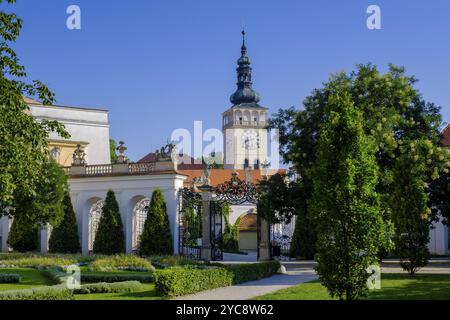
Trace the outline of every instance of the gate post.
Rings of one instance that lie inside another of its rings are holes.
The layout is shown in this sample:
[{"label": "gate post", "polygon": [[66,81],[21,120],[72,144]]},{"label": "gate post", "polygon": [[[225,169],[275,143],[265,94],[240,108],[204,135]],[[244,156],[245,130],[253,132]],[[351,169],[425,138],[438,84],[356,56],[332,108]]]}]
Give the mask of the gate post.
[{"label": "gate post", "polygon": [[212,189],[208,186],[199,187],[201,192],[202,200],[202,234],[201,255],[201,259],[205,261],[211,261],[211,236],[210,213],[211,215],[210,208],[210,204],[212,197]]},{"label": "gate post", "polygon": [[260,236],[259,249],[258,247],[259,253],[259,260],[263,261],[267,260],[271,260],[270,247],[270,226],[268,222],[264,218],[260,217]]}]

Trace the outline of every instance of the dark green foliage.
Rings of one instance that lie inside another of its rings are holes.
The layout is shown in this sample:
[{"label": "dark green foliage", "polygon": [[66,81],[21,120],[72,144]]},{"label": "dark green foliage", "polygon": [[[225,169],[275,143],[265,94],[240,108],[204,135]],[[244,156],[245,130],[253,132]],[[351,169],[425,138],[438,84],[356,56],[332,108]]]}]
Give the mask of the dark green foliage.
[{"label": "dark green foliage", "polygon": [[100,219],[98,229],[95,238],[93,249],[94,253],[99,254],[108,254],[108,255],[121,253],[125,253],[125,240],[122,221],[119,211],[119,207],[113,191],[109,190],[106,197],[105,204],[102,210],[102,214]]},{"label": "dark green foliage", "polygon": [[110,293],[127,293],[131,292],[142,291],[143,287],[141,283],[137,281],[123,281],[125,282],[108,283],[102,282],[104,283],[97,283],[81,285],[81,288],[74,290],[74,294],[87,294]]},{"label": "dark green foliage", "polygon": [[259,195],[257,207],[258,214],[263,218],[270,223],[279,223],[283,221],[289,222],[294,214],[294,210],[291,194],[291,186],[286,175],[278,173],[268,178],[270,179],[260,181],[258,188],[258,193]]},{"label": "dark green foliage", "polygon": [[378,253],[384,239],[384,225],[379,205],[379,196],[375,190],[377,182],[378,168],[374,154],[374,141],[364,134],[362,115],[355,107],[344,83],[337,81],[331,89],[333,92],[328,98],[325,111],[325,122],[321,124],[316,163],[313,169],[314,194],[311,201],[314,223],[317,229],[317,263],[316,270],[322,283],[328,290],[331,296],[350,301],[366,294],[369,275],[366,270],[369,266],[378,262]]},{"label": "dark green foliage", "polygon": [[239,235],[238,226],[240,222],[238,218],[234,225],[230,224],[229,219],[230,210],[230,206],[227,202],[223,202],[219,205],[218,209],[223,217],[225,223],[225,227],[223,233],[223,249],[229,251],[239,251]]},{"label": "dark green foliage", "polygon": [[400,257],[402,267],[412,275],[420,268],[427,264],[429,256],[428,246],[429,240],[429,228],[430,226],[429,217],[432,212],[429,206],[429,199],[427,194],[425,181],[426,177],[434,171],[437,174],[444,169],[436,165],[438,162],[433,159],[447,156],[447,151],[436,147],[428,140],[417,140],[405,144],[400,147],[401,152],[399,156],[393,171],[393,178],[395,187],[390,198],[395,229],[395,253]]},{"label": "dark green foliage", "polygon": [[190,201],[185,201],[184,205],[185,211],[185,226],[186,228],[183,237],[184,245],[189,246],[197,246],[197,239],[202,237],[202,227],[201,214],[196,211],[196,204]]},{"label": "dark green foliage", "polygon": [[[24,102],[23,95],[40,100],[45,106],[54,102],[54,95],[42,82],[35,80],[30,83],[24,82],[27,77],[24,66],[21,65],[18,57],[12,48],[19,37],[23,22],[16,14],[0,10],[0,41],[1,45],[0,56],[0,185],[0,213],[7,207],[16,206],[14,202],[17,197],[26,198],[34,197],[36,193],[41,191],[41,185],[47,179],[46,166],[49,162],[48,139],[50,133],[54,132],[63,138],[69,138],[68,133],[64,130],[64,126],[55,121],[44,120],[38,121],[29,115],[29,106]],[[46,216],[46,212],[30,210],[27,214],[32,214],[31,220],[45,223],[51,220],[54,216]],[[19,211],[11,211],[10,216],[21,215]],[[14,3],[15,1],[8,0],[1,3]]]},{"label": "dark green foliage", "polygon": [[300,258],[310,260],[314,259],[314,256],[316,252],[315,248],[316,234],[313,224],[309,217],[306,213],[301,212],[301,214],[297,216],[294,232],[291,242],[289,255],[294,258]]},{"label": "dark green foliage", "polygon": [[141,253],[146,256],[155,255],[164,255],[173,253],[173,246],[169,220],[167,214],[167,210],[163,195],[160,189],[156,189],[153,193],[146,220],[144,224],[144,229],[140,239],[139,249]]},{"label": "dark green foliage", "polygon": [[58,223],[62,219],[64,212],[63,202],[65,191],[67,188],[67,179],[62,169],[53,161],[49,161],[44,164],[42,173],[46,177],[37,182],[38,190],[31,196],[24,196],[23,194],[15,193],[15,197],[13,201],[13,209],[9,211],[15,218],[13,221],[8,239],[8,243],[15,251],[24,252],[38,250],[38,230],[42,222],[46,221]]},{"label": "dark green foliage", "polygon": [[12,247],[14,251],[21,252],[29,252],[34,251],[38,249],[38,228],[33,222],[28,219],[26,215],[16,217],[13,221],[8,237],[8,245]]},{"label": "dark green foliage", "polygon": [[19,283],[21,279],[20,275],[16,274],[6,274],[0,273],[0,282],[1,284],[10,283]]},{"label": "dark green foliage", "polygon": [[64,212],[64,216],[62,220],[59,225],[55,226],[52,231],[49,241],[49,251],[52,253],[64,253],[68,254],[81,252],[80,242],[79,240],[77,224],[75,213],[73,209],[72,203],[68,192],[67,191],[64,200],[63,206]]},{"label": "dark green foliage", "polygon": [[118,282],[133,281],[137,281],[141,283],[152,283],[154,279],[152,275],[144,274],[141,275],[137,274],[111,274],[107,273],[89,274],[85,274],[81,273],[81,283],[88,282],[92,283],[95,282],[102,282],[111,283]]},{"label": "dark green foliage", "polygon": [[[297,194],[300,206],[306,206],[300,212],[309,212],[314,205],[310,200],[312,196],[312,181],[314,177],[311,169],[316,162],[318,143],[320,136],[320,127],[327,119],[325,112],[329,97],[333,91],[333,87],[337,81],[345,82],[352,100],[356,108],[364,115],[363,124],[364,131],[375,139],[376,147],[375,155],[379,169],[379,177],[376,190],[380,197],[382,214],[385,221],[387,231],[391,229],[391,195],[395,187],[393,180],[393,171],[403,142],[407,143],[418,140],[428,140],[435,146],[439,146],[440,134],[439,129],[442,123],[440,108],[432,103],[426,102],[414,87],[417,80],[413,77],[408,76],[403,68],[398,68],[391,65],[387,73],[381,74],[375,66],[369,64],[358,65],[356,70],[350,73],[333,78],[321,88],[314,90],[312,94],[305,99],[302,110],[291,108],[279,111],[271,121],[270,127],[279,129],[281,153],[285,162],[293,165],[303,184],[303,191]],[[441,213],[445,216],[448,209],[448,184],[445,179],[432,183],[442,172],[429,170],[423,180],[431,187],[426,191],[430,194],[428,206],[433,212],[431,218],[436,219],[437,215]],[[433,160],[430,167],[439,166],[448,161],[446,156]],[[386,241],[384,248],[380,248],[380,252],[386,252],[392,249],[392,242]]]},{"label": "dark green foliage", "polygon": [[287,175],[278,173],[265,180],[261,181],[258,187],[259,195],[257,207],[259,215],[272,223],[290,223],[293,216],[297,216],[295,231],[290,248],[290,255],[293,257],[313,259],[315,252],[315,244],[316,238],[315,229],[308,210],[306,193],[311,191],[306,184],[310,180],[302,179],[292,179]]},{"label": "dark green foliage", "polygon": [[110,139],[110,153],[111,163],[117,163],[118,157],[117,152],[116,154],[117,143],[114,139]]},{"label": "dark green foliage", "polygon": [[233,274],[229,271],[223,268],[215,267],[211,267],[207,269],[187,268],[175,267],[170,269],[158,270],[155,273],[155,285],[156,289],[160,294],[173,297],[176,296],[181,296],[215,288],[229,286],[233,283]]},{"label": "dark green foliage", "polygon": [[58,285],[56,286],[51,286],[41,287],[29,289],[20,290],[4,291],[0,292],[0,300],[73,300],[74,298],[72,290],[68,289],[65,285]]}]

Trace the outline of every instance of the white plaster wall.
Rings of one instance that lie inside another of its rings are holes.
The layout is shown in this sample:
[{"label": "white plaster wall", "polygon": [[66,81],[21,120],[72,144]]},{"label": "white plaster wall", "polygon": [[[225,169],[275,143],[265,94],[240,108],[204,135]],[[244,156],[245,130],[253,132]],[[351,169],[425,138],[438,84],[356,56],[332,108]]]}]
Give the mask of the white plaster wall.
[{"label": "white plaster wall", "polygon": [[448,228],[444,226],[442,222],[433,223],[433,228],[430,229],[430,241],[428,245],[431,254],[439,255],[443,255],[448,254],[450,251],[448,247],[448,239],[449,235]]},{"label": "white plaster wall", "polygon": [[248,213],[250,210],[255,209],[256,209],[256,206],[254,205],[247,205],[243,204],[245,205],[241,205],[235,206],[237,205],[230,206],[231,211],[230,214],[229,220],[230,224],[234,224],[239,217],[243,215]]},{"label": "white plaster wall", "polygon": [[118,202],[123,224],[126,241],[126,248],[127,252],[132,252],[132,233],[133,209],[138,200],[144,198],[151,198],[153,191],[157,188],[161,189],[164,195],[173,238],[174,253],[178,254],[178,203],[177,192],[183,186],[183,182],[186,178],[185,176],[174,174],[160,175],[124,176],[78,178],[69,180],[72,202],[76,213],[83,255],[88,253],[89,225],[88,221],[90,205],[92,204],[92,199],[105,199],[107,191],[110,189],[114,191]]},{"label": "white plaster wall", "polygon": [[[71,135],[69,141],[83,142],[88,143],[86,150],[86,159],[89,165],[102,164],[110,164],[109,127],[108,112],[104,110],[78,108],[54,106],[40,106],[32,105],[30,107],[31,113],[37,120],[44,119],[56,120],[65,125],[66,129]],[[62,138],[53,132],[50,136],[50,140],[62,140]]]}]

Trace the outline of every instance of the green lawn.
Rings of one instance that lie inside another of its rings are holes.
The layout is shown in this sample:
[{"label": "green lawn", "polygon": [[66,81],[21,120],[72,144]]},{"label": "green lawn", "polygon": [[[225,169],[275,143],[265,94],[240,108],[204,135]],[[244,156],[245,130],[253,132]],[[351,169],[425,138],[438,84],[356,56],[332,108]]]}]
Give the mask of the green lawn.
[{"label": "green lawn", "polygon": [[[374,300],[408,300],[421,299],[436,300],[441,299],[450,300],[450,275],[422,274],[418,274],[412,277],[406,274],[383,274],[381,281],[381,290],[372,290],[365,299]],[[317,281],[313,281],[305,283],[272,293],[254,298],[256,300],[332,300],[324,287]]]},{"label": "green lawn", "polygon": [[30,288],[43,286],[52,285],[50,281],[39,272],[38,270],[29,268],[23,268],[5,269],[1,268],[0,273],[9,274],[18,274],[22,277],[20,283],[4,284],[0,284],[0,291],[26,289]]}]

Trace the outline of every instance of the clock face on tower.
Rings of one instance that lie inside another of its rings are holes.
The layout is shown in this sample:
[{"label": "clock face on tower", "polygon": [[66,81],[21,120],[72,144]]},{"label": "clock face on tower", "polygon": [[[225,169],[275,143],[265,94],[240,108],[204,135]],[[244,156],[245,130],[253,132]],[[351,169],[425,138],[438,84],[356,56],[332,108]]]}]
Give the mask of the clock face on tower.
[{"label": "clock face on tower", "polygon": [[246,149],[247,150],[254,150],[259,148],[259,136],[257,131],[249,129],[251,130],[245,130],[241,137],[242,147]]}]

